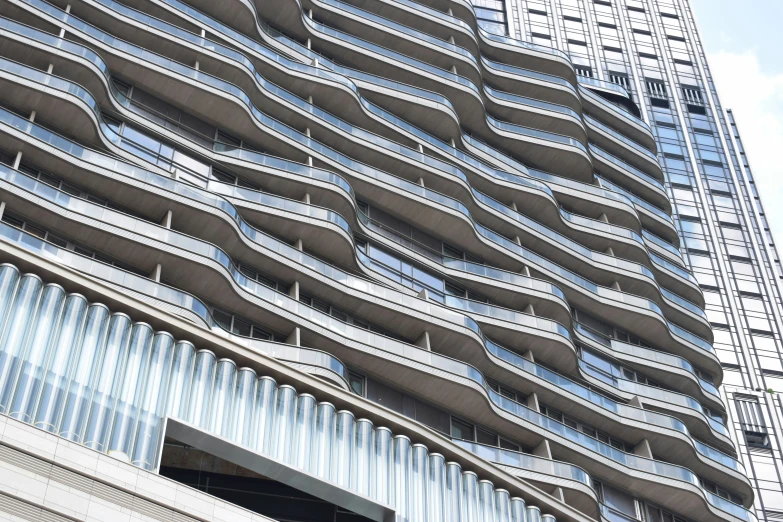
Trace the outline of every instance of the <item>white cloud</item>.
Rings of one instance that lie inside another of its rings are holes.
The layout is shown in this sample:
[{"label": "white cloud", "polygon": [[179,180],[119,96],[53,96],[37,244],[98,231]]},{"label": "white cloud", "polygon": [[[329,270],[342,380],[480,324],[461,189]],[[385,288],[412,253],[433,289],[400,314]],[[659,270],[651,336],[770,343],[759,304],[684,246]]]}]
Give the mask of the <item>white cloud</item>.
[{"label": "white cloud", "polygon": [[707,56],[723,107],[732,109],[753,174],[764,205],[766,214],[776,241],[783,240],[783,168],[783,74],[767,74],[762,70],[757,54],[753,51],[738,53],[722,51]]}]

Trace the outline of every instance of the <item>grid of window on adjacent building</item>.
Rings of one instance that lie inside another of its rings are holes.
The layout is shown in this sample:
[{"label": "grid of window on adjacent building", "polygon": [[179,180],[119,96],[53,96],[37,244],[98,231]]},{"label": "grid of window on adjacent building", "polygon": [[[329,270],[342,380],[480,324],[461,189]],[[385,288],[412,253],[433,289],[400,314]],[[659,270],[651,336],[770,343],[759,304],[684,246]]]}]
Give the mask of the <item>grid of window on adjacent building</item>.
[{"label": "grid of window on adjacent building", "polygon": [[[780,479],[783,468],[777,435],[782,424],[780,398],[774,393],[783,393],[783,343],[780,338],[783,313],[779,283],[783,277],[781,266],[733,114],[720,107],[688,0],[519,0],[513,3],[520,13],[517,27],[511,27],[509,32],[534,43],[558,48],[570,55],[578,75],[606,81],[625,87],[639,106],[658,143],[659,154],[673,208],[673,217],[681,237],[681,253],[704,293],[707,315],[715,334],[714,346],[724,369],[724,400],[744,409],[730,408],[737,443],[743,448],[745,466],[760,488],[756,508],[760,519],[783,520],[783,490]],[[751,426],[749,412],[756,412],[759,424]]]},{"label": "grid of window on adjacent building", "polygon": [[479,27],[493,34],[508,35],[507,15],[504,0],[471,0],[478,22]]}]

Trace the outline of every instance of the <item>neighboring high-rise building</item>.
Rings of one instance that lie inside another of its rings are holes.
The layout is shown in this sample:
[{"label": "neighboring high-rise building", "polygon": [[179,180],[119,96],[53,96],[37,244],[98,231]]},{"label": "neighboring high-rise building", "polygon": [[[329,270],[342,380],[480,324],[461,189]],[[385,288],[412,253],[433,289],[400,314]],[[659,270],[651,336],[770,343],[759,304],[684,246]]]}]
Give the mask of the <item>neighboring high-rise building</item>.
[{"label": "neighboring high-rise building", "polygon": [[304,0],[0,0],[0,442],[0,517],[15,520],[278,520],[288,522],[753,522],[783,518],[778,434],[783,424],[775,379],[782,379],[779,266],[732,116],[720,109],[686,0]]},{"label": "neighboring high-rise building", "polygon": [[508,31],[513,37],[554,47],[566,51],[581,76],[623,87],[637,104],[640,112],[655,136],[675,225],[682,239],[680,250],[704,294],[707,316],[713,329],[715,352],[724,370],[722,393],[731,430],[744,466],[756,492],[755,511],[759,519],[783,520],[783,457],[778,436],[783,428],[783,409],[775,392],[783,392],[783,346],[780,341],[783,322],[780,287],[781,265],[741,140],[742,114],[738,115],[739,127],[730,111],[721,106],[700,39],[691,6],[687,0],[625,0],[621,1],[507,0],[508,25],[498,25],[498,32]]}]

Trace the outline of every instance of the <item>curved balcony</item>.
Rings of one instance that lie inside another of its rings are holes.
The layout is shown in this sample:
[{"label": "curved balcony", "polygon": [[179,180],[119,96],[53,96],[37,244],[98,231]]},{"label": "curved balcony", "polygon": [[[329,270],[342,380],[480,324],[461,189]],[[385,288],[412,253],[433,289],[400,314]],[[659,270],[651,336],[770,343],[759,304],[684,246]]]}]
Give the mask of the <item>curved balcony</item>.
[{"label": "curved balcony", "polygon": [[537,333],[535,334],[539,339],[539,348],[550,350],[545,344],[542,345],[540,341],[547,338],[546,330],[564,337],[566,341],[570,338],[568,331],[562,326],[542,318],[532,317],[509,310],[502,310],[498,308],[462,300],[447,297],[445,305],[470,311],[473,314],[483,315],[499,319],[511,324],[528,328],[532,326]]},{"label": "curved balcony", "polygon": [[[478,103],[478,110],[466,112],[460,115],[463,125],[476,130],[481,129],[493,135],[492,129],[484,118],[484,111],[478,87],[473,83],[462,77],[446,70],[436,67],[342,32],[314,21],[307,17],[303,17],[300,23],[328,49],[338,50],[343,62],[371,73],[378,72],[373,67],[382,65],[385,72],[395,63],[404,64],[396,67],[395,78],[404,82],[416,84],[422,87],[439,92],[450,92],[449,97],[456,107],[466,107]],[[590,175],[589,159],[578,148],[568,147],[564,149],[554,140],[549,140],[538,156],[536,139],[519,140],[515,138],[507,145],[514,150],[530,147],[531,161],[542,163],[549,161],[571,161],[564,171],[577,176],[582,161],[586,169],[585,174]],[[460,85],[460,89],[468,89],[462,94],[456,94],[455,90],[447,84],[454,82]],[[371,54],[385,57],[384,61],[376,63],[366,58]],[[560,149],[560,153],[556,155],[547,154],[546,147],[554,146]],[[578,158],[572,161],[563,152],[577,152]],[[469,91],[477,98],[471,102],[466,96]],[[517,132],[514,136],[524,136]],[[412,75],[412,71],[419,71]]]},{"label": "curved balcony", "polygon": [[[166,419],[180,419],[197,430],[258,453],[318,479],[311,489],[323,488],[323,481],[372,500],[384,508],[384,516],[397,514],[413,522],[452,520],[462,512],[471,520],[480,512],[492,513],[497,505],[507,514],[525,509],[525,501],[485,480],[456,462],[447,462],[443,454],[431,453],[428,447],[380,426],[347,410],[338,411],[335,405],[277,382],[248,367],[238,368],[234,358],[219,359],[213,351],[197,348],[188,341],[177,341],[167,331],[156,331],[147,323],[135,322],[124,313],[113,313],[102,303],[91,303],[80,294],[68,294],[57,284],[44,285],[35,274],[20,275],[15,266],[2,266],[2,305],[14,300],[19,303],[4,333],[29,324],[36,332],[31,350],[23,350],[20,342],[8,353],[21,363],[3,375],[0,385],[10,390],[9,398],[26,409],[11,411],[14,417],[101,452],[113,452],[143,469],[154,470],[159,467],[159,449],[166,434]],[[447,455],[455,454],[447,440],[416,430],[415,436],[445,449]],[[45,375],[50,381],[39,383],[30,378],[14,383],[23,366],[35,376]],[[97,366],[109,376],[96,382],[80,376]],[[508,481],[501,472],[478,467],[480,473]],[[85,336],[75,336],[73,323],[80,321],[85,324]],[[46,313],[38,315],[31,311],[40,297]],[[61,321],[72,328],[57,332],[52,326]],[[523,488],[527,497],[551,502]],[[60,398],[58,388],[67,385],[70,392]],[[296,421],[298,411],[313,422]],[[62,404],[65,411],[62,415],[53,404]],[[288,439],[288,444],[273,444],[280,439]],[[141,391],[127,389],[135,382]],[[531,511],[540,515],[540,508],[530,507]],[[45,344],[49,338],[55,339],[51,347]],[[32,398],[40,388],[40,400]],[[361,460],[365,466],[350,465]]]},{"label": "curved balcony", "polygon": [[589,115],[585,114],[584,118],[586,123],[589,138],[603,148],[608,150],[623,161],[644,172],[648,177],[658,180],[663,180],[663,171],[654,152],[640,144],[625,136]]},{"label": "curved balcony", "polygon": [[641,194],[645,200],[660,209],[671,210],[671,206],[662,181],[650,175],[621,158],[606,151],[595,143],[590,142],[590,151],[599,172],[621,185],[628,187],[636,194]]},{"label": "curved balcony", "polygon": [[694,367],[688,360],[672,354],[608,338],[589,329],[576,322],[574,326],[575,339],[593,348],[603,352],[632,367],[638,368],[644,373],[660,381],[666,382],[692,396],[709,403],[712,408],[719,410],[724,410],[725,406],[715,385],[699,377]]},{"label": "curved balcony", "polygon": [[[701,342],[701,340],[692,335],[688,332],[684,332],[684,333],[688,335],[683,335],[683,332],[676,330],[673,326],[670,326],[671,329],[674,330],[679,333],[678,337],[682,339],[683,337],[692,342]],[[425,190],[420,187],[416,186],[416,190],[419,191],[423,191]],[[490,235],[489,238],[491,239],[494,237]],[[514,245],[515,248],[518,245]],[[659,311],[660,313],[660,309],[656,309]]]},{"label": "curved balcony", "polygon": [[[520,404],[500,396],[489,388],[480,372],[471,366],[449,358],[411,346],[400,351],[406,345],[386,339],[382,344],[377,335],[375,341],[373,351],[377,353],[391,349],[396,344],[397,348],[393,350],[397,364],[403,362],[403,358],[413,357],[419,367],[426,360],[425,366],[434,365],[437,369],[428,370],[433,375],[452,374],[451,382],[465,387],[465,383],[473,382],[484,397],[490,401],[496,411],[511,415],[515,422],[530,425],[528,429],[536,430],[534,426],[544,429],[555,439],[563,437],[583,447],[583,451],[595,452],[596,461],[607,459],[631,468],[693,484],[698,484],[698,479],[689,471],[681,467],[641,458],[622,452],[535,412]],[[258,288],[248,282],[240,285],[252,293],[265,292],[263,288]],[[352,337],[352,328],[346,325],[339,329],[329,328],[333,332],[338,332]],[[311,311],[306,314],[313,320],[320,315],[316,311]],[[334,321],[330,318],[320,318],[320,321]],[[409,373],[418,373],[410,368]],[[347,345],[355,345],[351,340]],[[365,345],[365,349],[369,349],[369,345]]]},{"label": "curved balcony", "polygon": [[573,506],[589,516],[597,518],[599,511],[597,496],[592,488],[592,482],[588,473],[577,466],[566,463],[532,455],[458,439],[451,439],[455,444],[496,465],[507,472],[531,482],[551,494],[556,487],[562,488],[564,499],[566,503]]},{"label": "curved balcony", "polygon": [[[26,250],[112,284],[116,288],[167,309],[234,342],[278,359],[295,366],[317,369],[317,375],[322,375],[331,382],[347,390],[349,371],[340,360],[328,353],[319,350],[242,336],[228,331],[214,319],[208,306],[191,294],[124,270],[81,255],[23,233],[19,237],[18,243],[23,244]],[[19,231],[4,223],[0,223],[0,236],[7,240],[17,235]]]},{"label": "curved balcony", "polygon": [[[427,193],[432,197],[435,197],[437,199],[442,203],[447,202],[442,197],[435,195],[433,196],[433,195],[432,191],[425,191],[427,190],[423,191]],[[416,192],[421,192],[422,190],[417,185],[413,191]],[[397,185],[397,186],[401,186],[398,184],[402,181],[401,180],[393,181],[393,183]],[[462,208],[463,212],[465,211],[464,207],[461,207],[458,204],[457,207],[453,207],[458,209]],[[506,211],[508,214],[508,210],[503,207],[502,210]],[[690,336],[690,340],[692,340],[695,338],[692,336]],[[388,178],[388,176],[384,176],[381,174],[382,177]],[[613,263],[616,263],[618,261],[613,260]],[[539,230],[544,230],[540,228],[542,227],[538,227]],[[485,197],[484,199],[485,203],[487,201]],[[407,187],[409,191],[410,191],[410,187]],[[500,208],[502,207],[498,207],[496,204],[496,208]],[[408,183],[407,185],[413,185],[409,183]],[[680,337],[684,337],[681,334]],[[519,216],[518,213],[517,216]],[[468,215],[467,213],[466,216]]]},{"label": "curved balcony", "polygon": [[679,237],[673,223],[671,216],[642,198],[601,176],[596,174],[596,179],[600,187],[604,187],[625,197],[633,202],[638,214],[643,227],[648,229],[659,236],[675,242],[680,241],[674,237]]},{"label": "curved balcony", "polygon": [[611,126],[653,152],[657,152],[657,143],[648,124],[621,105],[611,103],[587,88],[580,86],[579,90],[585,110],[604,122],[611,122]]},{"label": "curved balcony", "polygon": [[569,107],[516,94],[511,93],[484,85],[483,90],[486,105],[489,110],[511,124],[526,126],[559,135],[566,135],[576,139],[581,144],[587,143],[587,134],[583,123],[578,113]]},{"label": "curved balcony", "polygon": [[[611,292],[610,290],[610,294],[611,296]],[[610,289],[605,289],[608,290]]]},{"label": "curved balcony", "polygon": [[[464,174],[460,173],[462,172],[454,171],[452,168],[452,172],[454,176],[455,174],[459,179],[464,181]],[[442,165],[441,168],[449,168],[443,165]],[[358,133],[358,131],[354,129],[354,133]],[[313,111],[311,108],[311,112],[316,112],[318,111]],[[503,210],[505,211],[508,210],[504,208]],[[376,138],[376,143],[378,142]]]},{"label": "curved balcony", "polygon": [[[322,343],[332,335],[323,336],[325,328],[341,337],[340,345],[349,346],[355,341],[370,345],[368,335],[374,338],[378,335],[344,323],[246,277],[238,271],[228,255],[217,247],[169,229],[164,229],[98,205],[74,198],[49,186],[8,169],[7,182],[20,182],[25,192],[30,191],[43,200],[53,202],[55,206],[68,209],[64,215],[61,211],[58,220],[67,220],[69,216],[98,214],[91,224],[78,217],[74,223],[82,222],[93,231],[97,241],[101,241],[99,231],[106,227],[114,230],[114,238],[125,237],[135,243],[132,252],[120,246],[120,241],[115,240],[113,245],[106,243],[117,254],[130,262],[148,259],[170,267],[177,265],[176,276],[169,270],[169,277],[181,284],[194,286],[202,292],[207,292],[216,300],[228,297],[221,284],[204,274],[193,281],[193,276],[198,276],[199,267],[209,268],[223,274],[241,299],[260,304],[271,313],[264,322],[281,331],[286,331],[287,316],[293,313],[299,318],[292,325],[302,325],[316,335],[309,343]],[[669,417],[624,406],[603,400],[602,407],[613,404],[612,409],[628,419],[635,418],[640,421],[685,435],[684,441],[692,441],[684,424]],[[562,335],[569,334],[563,327],[534,317],[536,329],[544,328]],[[460,322],[483,338],[477,325],[467,318],[451,316],[452,330]],[[429,307],[434,322],[449,317],[435,308]],[[45,223],[45,212],[38,211],[35,215]],[[383,343],[400,345],[399,341],[386,338]],[[144,242],[133,239],[136,234],[145,237]],[[242,305],[232,304],[228,309],[241,309]],[[725,464],[708,456],[711,462]],[[648,435],[655,445],[656,437]],[[687,444],[693,450],[695,442]],[[712,472],[708,465],[705,473]],[[514,317],[517,322],[522,323],[519,317]],[[446,346],[454,346],[450,341]]]},{"label": "curved balcony", "polygon": [[578,85],[591,90],[605,99],[609,102],[633,115],[637,118],[641,118],[639,109],[633,101],[631,96],[627,89],[617,84],[595,78],[579,75],[577,77]]},{"label": "curved balcony", "polygon": [[[365,108],[373,114],[398,127],[402,126],[418,140],[423,140],[437,148],[437,152],[444,152],[452,157],[460,156],[461,164],[466,172],[470,172],[472,167],[478,166],[474,159],[470,164],[466,164],[464,154],[443,142],[423,133],[419,130],[376,106],[365,102]],[[251,53],[262,48],[266,54],[271,53],[266,48],[260,47],[235,31],[199,13],[175,0],[166,0],[166,4],[174,6],[178,9],[179,14],[193,16],[195,20],[201,23],[205,23],[219,32],[227,33],[241,45],[247,44]],[[364,78],[370,76],[365,74],[332,64],[332,67],[344,74],[353,75],[354,81],[358,77]],[[417,97],[434,95],[436,100],[438,96],[420,89],[410,88],[401,84],[396,84],[396,89],[405,88],[411,89]],[[323,75],[326,71],[287,60],[288,65],[294,64],[297,71],[308,68],[317,71]],[[495,178],[508,180],[509,176],[505,172],[501,178],[496,171],[490,174]],[[381,82],[385,85],[393,82],[379,78],[373,76],[372,81]],[[489,185],[482,188],[492,193],[496,191],[496,187]],[[479,163],[478,167],[483,173],[487,172],[486,166]],[[103,5],[114,5],[109,0],[102,0]],[[449,101],[442,97],[441,102],[450,106]],[[286,61],[286,59],[278,56],[276,61]],[[574,201],[572,205],[578,205],[581,201]],[[173,32],[181,31],[180,29],[172,28]],[[156,26],[163,23],[157,21]],[[441,122],[444,118],[436,118]],[[481,185],[481,179],[476,180]],[[611,213],[611,208],[605,210]],[[273,59],[270,63],[276,63]],[[201,41],[198,37],[194,39]]]},{"label": "curved balcony", "polygon": [[[699,315],[699,310],[697,305],[673,293],[661,289],[660,296],[656,293],[655,297],[660,300],[666,310],[667,315],[675,314],[671,318],[677,316],[676,321],[682,324],[683,319],[698,322],[703,319],[703,313]],[[656,277],[658,272],[670,272],[668,275],[660,277],[662,281],[668,278],[677,284],[681,284],[677,277],[687,280],[687,277],[680,277],[681,275],[677,270],[670,267],[671,263],[667,264],[660,256],[671,257],[672,251],[659,242],[650,240],[653,250],[658,252],[658,255],[650,255],[651,264],[655,272]],[[265,215],[266,210],[263,209],[274,207],[275,203],[282,201],[278,198],[264,199],[265,196],[258,196],[250,190],[245,194],[240,191],[232,189],[229,198],[234,198],[239,201],[248,208],[254,205],[259,208],[258,215]],[[471,189],[469,193],[477,199],[470,203],[476,205],[484,204],[493,211],[488,211],[492,216],[491,212],[496,211],[500,214],[499,218],[513,218],[514,220],[519,221],[512,213],[508,212],[509,207],[502,204],[494,205],[491,201],[492,196],[476,190]],[[507,238],[495,233],[493,230],[482,228],[473,220],[472,225],[478,236],[480,241],[488,241],[502,246],[516,255],[520,255],[520,252],[506,243]],[[710,346],[703,340],[696,336],[691,332],[683,329],[676,324],[667,324],[666,327],[671,334],[678,338],[686,344],[694,346],[699,346],[705,350]],[[524,326],[525,320],[524,314],[520,314],[513,310],[508,310],[498,315],[498,306],[492,309],[482,310],[491,312],[485,316],[510,324],[508,325]],[[430,199],[441,205],[445,203],[448,204],[448,200],[440,200],[440,196],[448,197],[447,195],[431,190],[427,190],[420,192],[411,190],[407,187],[399,184],[392,180],[391,184],[397,188],[401,188],[424,199]],[[80,100],[84,105],[82,112],[88,115],[85,121],[88,121],[87,127],[92,127],[99,131],[94,135],[100,140],[104,139],[100,120],[89,115],[91,113],[98,114],[94,108],[90,108],[88,103],[84,100]],[[566,217],[562,217],[563,223],[574,223],[578,221],[580,226],[587,228],[591,225],[590,220],[586,219],[569,219]],[[335,229],[342,229],[344,233],[348,233],[346,244],[351,244],[350,235],[350,227],[340,226],[343,224],[334,220],[330,223],[335,226]],[[607,293],[597,292],[598,297],[603,298],[612,299],[620,302],[629,298],[625,297],[620,297]],[[694,446],[698,454],[708,453],[712,450],[707,446],[700,447],[698,443],[694,442]],[[681,407],[689,407],[687,399],[686,401],[676,398],[669,398],[670,401]],[[293,214],[302,214],[298,205],[292,204],[291,208],[284,208],[284,211]],[[625,393],[635,393],[640,396],[645,392],[649,394],[655,394],[649,390],[639,389],[632,390],[624,390]],[[20,99],[13,99],[6,102],[12,105],[18,104],[24,107],[24,101]],[[713,506],[720,501],[707,495],[707,502]],[[655,401],[664,401],[663,397],[649,397],[651,405]],[[354,212],[352,196],[345,200],[351,208]],[[457,210],[457,213],[461,213],[471,219],[468,213],[463,212],[459,207],[454,207],[453,210]],[[290,135],[286,135],[292,149],[297,148],[292,142]],[[630,240],[629,244],[635,244],[635,239],[632,235],[625,238]],[[721,457],[717,455],[712,455],[709,459],[719,461]],[[375,182],[369,181],[367,186],[361,188],[364,190],[370,190],[366,187],[372,186]],[[658,302],[658,311],[662,317],[665,316]],[[76,129],[75,132],[89,132],[89,129]],[[464,181],[467,185],[467,180],[465,176],[461,177],[458,176],[459,180]],[[361,224],[361,216],[357,215],[354,219],[357,219],[357,223]],[[560,241],[567,239],[560,236],[547,236],[550,237],[557,237]],[[369,177],[377,181],[380,179],[373,174]],[[42,121],[46,121],[46,115],[39,115]],[[528,229],[540,230],[535,226],[531,227],[524,227]],[[225,187],[219,185],[215,185],[215,189],[221,189]],[[605,233],[611,234],[613,230],[602,230]],[[733,513],[731,506],[723,507]],[[367,174],[361,168],[361,175]],[[507,236],[507,232],[503,230],[500,231]],[[560,216],[567,216],[562,211]],[[602,227],[593,226],[596,230]],[[528,168],[526,174],[531,174]],[[207,183],[206,188],[210,188],[209,183]],[[740,514],[740,518],[742,510],[736,511]],[[250,201],[255,197],[257,201]],[[531,264],[526,261],[525,266]],[[570,290],[568,296],[572,298]],[[664,323],[668,323],[667,319],[664,319]],[[377,116],[377,114],[370,111],[373,115]],[[506,222],[500,219],[501,224]],[[247,162],[252,164],[252,159]],[[520,257],[525,259],[525,254]],[[291,218],[293,222],[297,219]],[[360,262],[357,266],[362,266]],[[690,408],[696,410],[694,406]],[[384,179],[383,182],[389,181]],[[356,178],[352,177],[352,181]],[[243,209],[247,212],[247,208]],[[530,254],[529,250],[526,254]],[[328,219],[323,221],[329,221]],[[541,335],[540,333],[535,335]]]},{"label": "curved balcony", "polygon": [[[274,35],[277,40],[285,41],[287,44],[296,46],[299,45],[289,39],[286,38],[282,35],[276,34]],[[313,52],[307,49],[301,48],[301,46],[300,45],[298,51],[303,51],[306,55]],[[177,1],[175,0],[167,0],[168,3],[174,3]],[[199,19],[203,19],[203,17]]]}]

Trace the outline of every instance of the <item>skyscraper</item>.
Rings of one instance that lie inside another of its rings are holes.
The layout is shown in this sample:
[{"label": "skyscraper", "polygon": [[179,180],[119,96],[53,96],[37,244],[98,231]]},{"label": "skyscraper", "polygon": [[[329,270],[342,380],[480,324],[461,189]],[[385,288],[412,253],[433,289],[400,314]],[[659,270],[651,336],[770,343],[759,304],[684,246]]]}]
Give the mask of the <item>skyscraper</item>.
[{"label": "skyscraper", "polygon": [[783,517],[776,434],[781,423],[775,376],[781,376],[779,266],[731,113],[721,111],[686,1],[584,0],[145,0],[0,0],[0,268],[0,512],[28,520],[220,520],[468,522],[746,522]]}]

